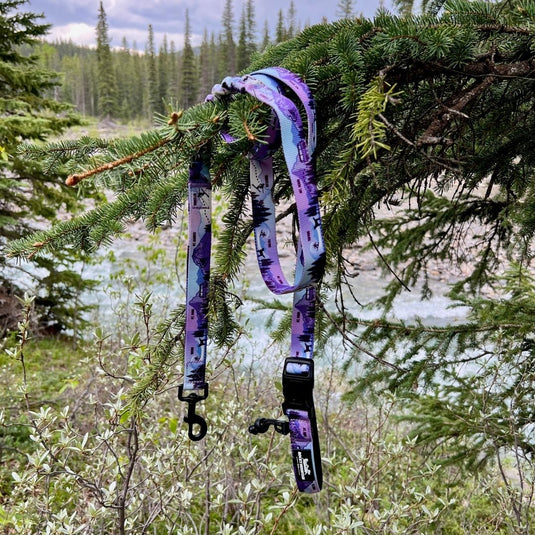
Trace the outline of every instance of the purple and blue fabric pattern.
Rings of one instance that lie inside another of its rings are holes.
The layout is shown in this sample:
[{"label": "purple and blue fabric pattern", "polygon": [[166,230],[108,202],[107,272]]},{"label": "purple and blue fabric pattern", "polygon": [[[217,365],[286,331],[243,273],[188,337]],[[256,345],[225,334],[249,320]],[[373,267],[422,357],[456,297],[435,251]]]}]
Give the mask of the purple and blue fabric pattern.
[{"label": "purple and blue fabric pattern", "polygon": [[250,76],[263,82],[267,85],[270,85],[270,82],[266,82],[266,78],[281,82],[288,87],[296,94],[303,104],[307,118],[307,125],[308,131],[307,136],[308,150],[311,156],[315,152],[317,135],[316,132],[316,111],[314,98],[308,86],[295,74],[285,69],[276,67],[262,69],[261,71],[253,72]]},{"label": "purple and blue fabric pattern", "polygon": [[[268,288],[275,294],[294,293],[290,357],[286,361],[283,374],[284,412],[288,418],[295,477],[299,490],[306,493],[318,492],[322,485],[321,459],[313,399],[313,357],[316,293],[316,285],[320,282],[325,267],[325,253],[315,176],[314,154],[316,143],[315,105],[311,92],[298,76],[282,68],[267,68],[243,77],[228,77],[214,87],[207,101],[238,93],[247,93],[271,107],[272,118],[263,142],[256,142],[249,153],[253,221],[257,259],[261,274]],[[207,331],[207,299],[210,259],[210,183],[207,166],[200,161],[191,165],[189,186],[190,230],[188,268],[184,389],[204,389]],[[288,282],[281,267],[277,245],[275,207],[273,196],[274,177],[272,155],[281,144],[295,198],[299,235],[293,284]],[[285,88],[294,94],[302,103],[307,119],[307,135],[298,109],[294,102],[282,93]],[[227,133],[222,133],[222,138],[230,144],[235,140]]]},{"label": "purple and blue fabric pattern", "polygon": [[[271,106],[278,120],[284,154],[295,197],[300,235],[297,254],[298,262],[307,269],[300,269],[293,285],[288,283],[282,271],[273,239],[266,238],[275,227],[275,212],[272,198],[273,172],[270,160],[264,158],[261,150],[253,152],[251,160],[251,186],[254,214],[255,233],[258,260],[261,273],[269,289],[276,294],[290,293],[318,282],[322,276],[325,263],[325,252],[321,228],[321,220],[315,178],[313,155],[316,137],[315,124],[315,110],[312,97],[309,92],[302,89],[299,96],[303,95],[305,108],[309,119],[308,144],[305,139],[303,126],[298,109],[292,101],[251,75],[243,78],[228,77],[212,89],[213,96],[222,96],[238,92],[247,92],[261,101]],[[306,87],[297,77],[288,71],[273,68],[255,73],[258,78],[263,72],[268,76],[281,75],[283,83]]]},{"label": "purple and blue fabric pattern", "polygon": [[314,341],[316,289],[311,286],[299,291],[294,294],[294,302],[292,316],[291,347],[291,356],[301,358],[313,359]]},{"label": "purple and blue fabric pattern", "polygon": [[194,161],[190,166],[188,199],[189,225],[187,275],[186,306],[185,348],[184,359],[184,390],[195,390],[204,388],[205,384],[206,353],[208,324],[207,317],[210,268],[211,236],[211,186],[208,165],[202,161]]}]

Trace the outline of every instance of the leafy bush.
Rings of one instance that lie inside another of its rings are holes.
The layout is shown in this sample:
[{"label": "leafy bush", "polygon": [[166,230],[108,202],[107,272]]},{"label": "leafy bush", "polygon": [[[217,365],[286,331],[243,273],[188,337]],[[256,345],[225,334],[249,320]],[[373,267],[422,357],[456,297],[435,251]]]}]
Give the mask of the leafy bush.
[{"label": "leafy bush", "polygon": [[[403,417],[407,414],[406,400],[380,392],[373,404],[357,397],[347,398],[348,384],[336,360],[325,358],[319,364],[316,392],[325,480],[324,491],[312,497],[295,491],[288,440],[278,434],[251,436],[246,429],[259,416],[280,414],[279,369],[285,346],[274,344],[269,350],[257,348],[255,338],[244,335],[232,351],[214,351],[210,357],[211,394],[203,408],[209,423],[209,432],[203,443],[190,443],[183,420],[185,407],[176,400],[176,385],[181,379],[181,361],[171,352],[168,376],[161,378],[153,399],[144,403],[141,412],[132,413],[132,397],[136,386],[150,370],[151,348],[162,332],[152,308],[151,283],[166,284],[154,272],[148,278],[142,262],[122,264],[113,278],[112,309],[123,312],[116,318],[125,330],[123,303],[128,303],[130,333],[108,322],[95,330],[96,339],[75,350],[67,342],[30,341],[29,322],[21,321],[18,342],[6,349],[1,361],[2,380],[9,393],[1,419],[3,463],[1,474],[0,523],[5,533],[110,533],[249,534],[262,533],[323,534],[395,534],[528,533],[531,517],[531,462],[509,456],[500,466],[489,465],[476,474],[443,462],[449,455],[448,445],[420,443]],[[168,272],[173,262],[154,244],[141,250],[146,259],[157,256],[162,273]],[[145,283],[146,295],[136,297],[133,291]],[[25,303],[27,319],[32,304],[30,299]]]}]

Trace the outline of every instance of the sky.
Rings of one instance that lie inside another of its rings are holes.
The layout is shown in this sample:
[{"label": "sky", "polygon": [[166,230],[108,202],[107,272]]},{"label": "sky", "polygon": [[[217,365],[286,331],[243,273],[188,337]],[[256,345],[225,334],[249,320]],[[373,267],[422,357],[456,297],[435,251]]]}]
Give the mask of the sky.
[{"label": "sky", "polygon": [[[177,49],[182,48],[185,16],[186,9],[189,10],[193,46],[199,45],[205,28],[217,36],[221,30],[221,22],[225,0],[102,0],[109,27],[109,35],[112,47],[120,47],[124,36],[131,48],[135,42],[137,50],[143,50],[146,44],[149,24],[153,25],[156,47],[160,45],[165,34],[169,42],[174,41]],[[94,46],[99,0],[30,0],[22,6],[25,11],[44,14],[44,22],[53,25],[47,38],[51,41],[62,40],[71,40],[76,44]],[[294,0],[297,23],[301,26],[319,23],[325,16],[329,21],[336,20],[338,0]],[[279,9],[286,15],[290,4],[290,0],[255,0],[254,4],[259,41],[263,33],[264,21],[268,20],[270,36],[274,36]],[[391,6],[391,0],[356,0],[354,3],[356,14],[372,18],[379,7],[380,1],[388,10]],[[234,17],[236,27],[240,18],[243,0],[233,0]]]}]

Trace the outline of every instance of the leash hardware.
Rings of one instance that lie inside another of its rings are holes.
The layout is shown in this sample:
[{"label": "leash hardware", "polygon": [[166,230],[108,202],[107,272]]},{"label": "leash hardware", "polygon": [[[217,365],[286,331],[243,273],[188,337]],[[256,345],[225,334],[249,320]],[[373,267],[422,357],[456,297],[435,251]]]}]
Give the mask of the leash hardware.
[{"label": "leash hardware", "polygon": [[283,409],[284,413],[288,409],[304,410],[313,413],[314,409],[313,395],[314,381],[314,364],[313,359],[296,357],[290,357],[285,360],[282,377],[283,395],[284,396]]},{"label": "leash hardware", "polygon": [[291,445],[294,473],[298,487],[301,492],[312,493],[318,492],[322,487],[323,481],[319,439],[313,398],[314,376],[314,364],[311,358],[290,357],[285,360],[282,377],[284,402],[282,406],[284,414],[288,417],[291,430]]},{"label": "leash hardware", "polygon": [[[203,391],[200,395],[194,391],[187,395],[183,395],[184,389],[184,384],[178,386],[178,399],[188,403],[188,409],[187,416],[184,417],[184,422],[188,424],[188,438],[193,441],[198,441],[203,439],[207,432],[207,424],[203,417],[195,413],[195,404],[206,399],[208,395],[208,384],[205,383],[201,390]],[[199,427],[198,433],[194,433],[194,425]]]},{"label": "leash hardware", "polygon": [[275,429],[275,431],[283,435],[289,434],[289,423],[284,420],[280,420],[264,418],[260,418],[255,421],[253,425],[249,426],[249,433],[254,435],[267,432],[270,426],[273,425]]}]

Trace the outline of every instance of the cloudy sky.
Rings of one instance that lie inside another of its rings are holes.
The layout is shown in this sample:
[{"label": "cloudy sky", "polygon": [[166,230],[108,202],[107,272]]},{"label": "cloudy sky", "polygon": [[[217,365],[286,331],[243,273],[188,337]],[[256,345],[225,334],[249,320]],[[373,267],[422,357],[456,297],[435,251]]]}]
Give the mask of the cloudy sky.
[{"label": "cloudy sky", "polygon": [[[220,32],[222,16],[225,0],[102,0],[109,25],[109,33],[112,46],[120,46],[122,40],[125,36],[130,46],[135,42],[139,50],[144,49],[147,38],[147,30],[149,23],[153,26],[156,44],[160,44],[164,34],[180,49],[183,42],[184,20],[185,10],[189,10],[194,45],[200,44],[203,30],[214,31],[216,35]],[[62,39],[85,45],[94,45],[99,0],[29,0],[23,9],[45,14],[45,21],[52,25],[49,37],[52,41]],[[301,26],[320,22],[324,16],[331,21],[337,18],[337,8],[338,0],[294,0],[297,14],[297,21]],[[291,0],[255,0],[255,7],[257,26],[260,38],[266,19],[269,24],[270,35],[273,37],[279,10],[286,14]],[[358,0],[354,3],[356,12],[367,17],[373,17],[382,1],[385,8],[390,8],[392,0]],[[242,8],[242,0],[233,0],[235,22],[239,20]]]}]

